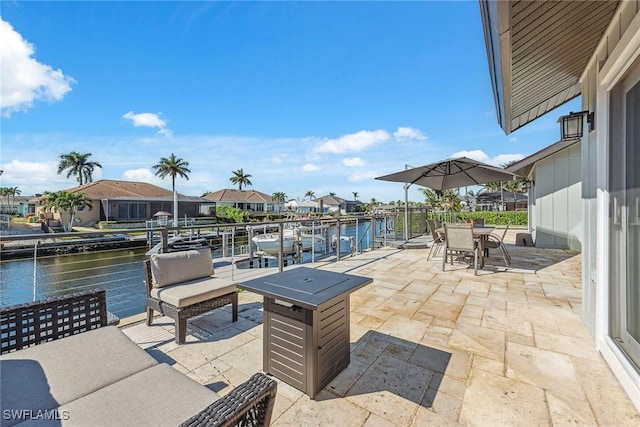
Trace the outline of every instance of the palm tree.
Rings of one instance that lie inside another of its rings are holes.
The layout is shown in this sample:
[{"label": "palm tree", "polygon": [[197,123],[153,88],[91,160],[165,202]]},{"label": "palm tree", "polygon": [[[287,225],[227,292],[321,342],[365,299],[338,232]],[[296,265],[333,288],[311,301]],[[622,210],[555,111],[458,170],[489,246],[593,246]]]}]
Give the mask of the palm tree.
[{"label": "palm tree", "polygon": [[359,192],[352,192],[352,193],[354,197],[354,201],[357,201],[358,193]]},{"label": "palm tree", "polygon": [[422,188],[420,189],[425,196],[426,201],[426,205],[432,210],[439,210],[442,204],[441,197],[438,193],[428,188]]},{"label": "palm tree", "polygon": [[251,181],[249,179],[252,175],[248,174],[244,174],[244,173],[242,168],[231,172],[235,175],[229,179],[234,184],[235,184],[239,185],[239,190],[242,190],[242,185],[248,186],[252,185]]},{"label": "palm tree", "polygon": [[7,198],[8,200],[10,195],[12,198],[12,202],[10,205],[10,213],[13,214],[13,209],[15,206],[15,196],[18,195],[18,197],[21,193],[21,190],[17,187],[11,187],[7,188]]},{"label": "palm tree", "polygon": [[64,171],[68,170],[66,177],[68,178],[73,175],[75,176],[78,181],[79,185],[83,185],[83,183],[88,183],[93,181],[92,174],[96,167],[102,168],[101,164],[97,162],[88,160],[92,153],[81,154],[74,151],[70,153],[60,155],[60,160],[57,173],[60,174]]},{"label": "palm tree", "polygon": [[[40,204],[43,205],[46,211],[56,211],[60,212],[61,221],[64,231],[68,232],[72,231],[73,225],[75,223],[76,213],[81,210],[87,207],[91,210],[93,207],[93,202],[83,192],[75,192],[59,191],[55,192],[45,193],[44,197],[41,199]],[[64,214],[69,213],[68,221],[65,221]]]},{"label": "palm tree", "polygon": [[[284,203],[286,199],[286,194],[283,192],[275,192],[272,194],[272,198],[273,202],[280,204],[280,203]],[[280,212],[280,206],[278,206],[278,215]]]},{"label": "palm tree", "polygon": [[175,182],[176,176],[180,176],[188,180],[189,179],[187,174],[191,172],[188,168],[189,163],[178,157],[177,159],[173,152],[169,158],[162,157],[159,163],[152,168],[156,170],[155,175],[163,179],[167,176],[171,176],[172,180],[173,202],[173,213],[174,227],[178,227],[178,202],[177,193],[175,187]]},{"label": "palm tree", "polygon": [[0,213],[5,213],[4,203],[2,197],[6,196],[7,198],[7,205],[9,204],[8,197],[9,199],[8,192],[9,188],[7,187],[0,187]]},{"label": "palm tree", "polygon": [[305,197],[309,197],[309,201],[311,201],[311,199],[315,197],[315,193],[311,190],[310,190],[305,193]]}]

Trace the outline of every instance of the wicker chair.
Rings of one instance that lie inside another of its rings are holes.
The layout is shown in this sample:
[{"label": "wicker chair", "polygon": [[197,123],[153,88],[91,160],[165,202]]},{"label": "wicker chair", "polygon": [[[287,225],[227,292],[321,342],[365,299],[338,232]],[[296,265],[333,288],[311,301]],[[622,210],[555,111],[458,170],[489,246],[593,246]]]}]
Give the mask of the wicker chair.
[{"label": "wicker chair", "polygon": [[174,319],[176,323],[175,337],[177,344],[183,344],[186,338],[187,320],[192,317],[199,315],[228,304],[232,304],[232,321],[236,322],[238,318],[238,296],[235,284],[214,276],[213,266],[210,249],[206,248],[199,250],[192,250],[151,255],[150,260],[144,260],[147,292],[147,315],[146,322],[149,327],[153,323],[154,310]]},{"label": "wicker chair", "polygon": [[445,236],[445,242],[442,267],[443,272],[445,270],[445,266],[448,256],[451,256],[451,263],[453,266],[453,259],[454,255],[464,255],[473,254],[474,258],[474,274],[477,275],[478,257],[479,250],[478,245],[473,236],[472,224],[466,223],[457,223],[455,224],[444,224]]},{"label": "wicker chair", "polygon": [[[75,404],[72,414],[74,420],[84,419],[86,425],[104,425],[106,420],[99,415],[106,413],[116,416],[121,413],[139,419],[130,425],[153,424],[180,424],[187,427],[204,426],[268,426],[272,415],[277,389],[276,381],[262,373],[257,373],[223,397],[219,396],[165,364],[159,363],[114,326],[107,326],[106,294],[102,288],[45,300],[12,306],[0,309],[1,366],[3,374],[0,379],[3,398],[0,402],[3,415],[28,409],[50,413],[55,410],[64,415],[67,408]],[[147,388],[148,384],[130,380],[154,372],[152,384],[160,388],[174,390],[178,381],[189,391],[180,397],[165,393],[168,400],[157,399],[147,400],[144,394],[158,392]],[[174,423],[161,417],[169,407],[174,415],[185,410],[178,401],[193,403],[195,393],[206,395],[203,405]],[[120,383],[127,383],[118,390],[126,394],[124,405],[131,403],[130,408],[122,408],[112,401],[92,397],[93,393],[100,396],[108,389],[117,388]],[[43,385],[48,393],[38,393],[38,384]],[[59,397],[65,394],[74,396],[69,402]],[[14,372],[14,367],[28,366],[30,370],[18,369]],[[72,375],[60,375],[60,371],[76,375],[80,380]],[[123,378],[122,374],[125,370],[131,371]],[[110,358],[107,364],[99,359]],[[83,348],[87,351],[76,351]]]}]

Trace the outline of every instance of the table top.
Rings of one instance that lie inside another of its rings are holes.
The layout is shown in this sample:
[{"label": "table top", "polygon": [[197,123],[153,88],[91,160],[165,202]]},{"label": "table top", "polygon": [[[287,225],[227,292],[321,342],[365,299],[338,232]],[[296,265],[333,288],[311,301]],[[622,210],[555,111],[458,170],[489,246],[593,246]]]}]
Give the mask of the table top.
[{"label": "table top", "polygon": [[305,267],[297,267],[266,276],[254,279],[238,284],[240,288],[260,294],[264,296],[288,302],[314,311],[319,305],[345,293],[350,293],[372,282],[372,278]]}]

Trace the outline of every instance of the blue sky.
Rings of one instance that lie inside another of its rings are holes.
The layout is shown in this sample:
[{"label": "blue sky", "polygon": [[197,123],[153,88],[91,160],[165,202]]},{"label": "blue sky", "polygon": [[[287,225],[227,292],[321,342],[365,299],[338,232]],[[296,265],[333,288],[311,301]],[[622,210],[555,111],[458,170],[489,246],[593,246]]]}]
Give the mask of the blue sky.
[{"label": "blue sky", "polygon": [[[308,190],[319,196],[334,192],[342,198],[386,201],[404,199],[402,184],[377,181],[374,177],[464,154],[495,165],[519,159],[559,140],[558,116],[581,109],[577,99],[507,136],[498,126],[490,82],[478,1],[415,2],[2,2],[0,29],[2,68],[0,186],[18,187],[24,195],[72,188],[77,182],[56,173],[59,155],[73,151],[89,154],[104,167],[95,171],[94,179],[121,179],[148,182],[171,189],[171,181],[157,178],[151,167],[172,153],[189,163],[189,180],[177,179],[177,191],[192,196],[231,187],[231,172],[241,168],[251,176],[252,188],[269,194],[282,190],[290,198],[302,198]],[[410,189],[410,200],[424,200],[417,188]]]}]

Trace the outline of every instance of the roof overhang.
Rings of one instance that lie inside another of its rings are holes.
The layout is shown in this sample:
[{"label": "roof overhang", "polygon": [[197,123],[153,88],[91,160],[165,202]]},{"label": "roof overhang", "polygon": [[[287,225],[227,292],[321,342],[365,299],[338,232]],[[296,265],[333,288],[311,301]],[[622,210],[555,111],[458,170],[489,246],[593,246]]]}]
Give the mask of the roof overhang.
[{"label": "roof overhang", "polygon": [[516,0],[510,1],[480,0],[480,5],[491,80],[499,125],[508,134],[579,95],[581,91],[580,77],[618,6],[619,0],[596,1],[543,0],[539,1]]},{"label": "roof overhang", "polygon": [[516,162],[505,168],[508,171],[528,178],[532,169],[536,163],[559,152],[572,146],[577,143],[581,142],[580,138],[577,139],[563,140],[557,142],[517,162]]}]

